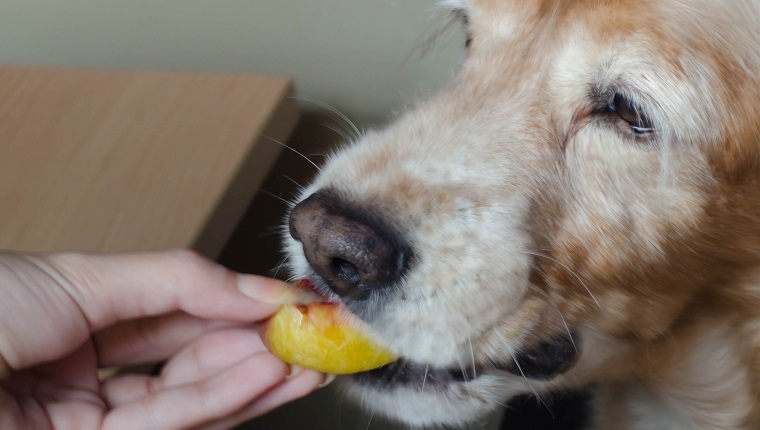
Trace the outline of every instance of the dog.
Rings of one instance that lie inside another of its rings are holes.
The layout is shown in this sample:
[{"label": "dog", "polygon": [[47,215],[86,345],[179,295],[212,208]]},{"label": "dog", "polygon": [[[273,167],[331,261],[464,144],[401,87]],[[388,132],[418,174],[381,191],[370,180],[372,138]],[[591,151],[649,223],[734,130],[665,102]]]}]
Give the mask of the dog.
[{"label": "dog", "polygon": [[410,109],[382,130],[370,131],[331,155],[311,184],[302,189],[287,217],[284,247],[293,277],[312,279],[322,292],[364,321],[369,335],[402,357],[387,367],[346,377],[344,388],[373,411],[417,427],[433,425],[467,426],[516,396],[592,387],[591,428],[629,430],[760,429],[760,81],[760,0],[448,0],[444,6],[462,18],[467,32],[467,55],[452,85]]}]

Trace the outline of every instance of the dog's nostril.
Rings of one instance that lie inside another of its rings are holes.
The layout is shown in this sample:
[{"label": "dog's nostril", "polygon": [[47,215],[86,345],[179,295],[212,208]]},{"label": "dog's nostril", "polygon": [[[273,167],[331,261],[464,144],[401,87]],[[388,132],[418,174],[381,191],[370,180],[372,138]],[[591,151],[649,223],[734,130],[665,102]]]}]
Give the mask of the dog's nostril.
[{"label": "dog's nostril", "polygon": [[365,212],[349,208],[329,193],[318,192],[296,205],[291,212],[289,225],[291,236],[302,243],[305,256],[314,271],[325,280],[332,290],[341,296],[362,299],[367,298],[371,290],[391,285],[400,279],[405,268],[409,254],[406,248],[389,229],[382,226]]},{"label": "dog's nostril", "polygon": [[357,284],[357,285],[361,283],[361,280],[358,268],[353,264],[343,259],[339,258],[334,258],[331,263],[332,272],[336,278],[345,281]]}]

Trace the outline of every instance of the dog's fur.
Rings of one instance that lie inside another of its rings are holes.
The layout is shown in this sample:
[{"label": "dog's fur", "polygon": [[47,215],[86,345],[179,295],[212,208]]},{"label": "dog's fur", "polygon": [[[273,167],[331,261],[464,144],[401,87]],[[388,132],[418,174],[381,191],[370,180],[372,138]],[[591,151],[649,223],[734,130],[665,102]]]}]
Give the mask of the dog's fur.
[{"label": "dog's fur", "polygon": [[[647,430],[656,429],[760,429],[760,82],[760,0],[450,0],[445,5],[465,16],[471,41],[461,73],[449,88],[410,111],[385,130],[371,132],[332,156],[303,196],[328,189],[342,200],[375,213],[411,244],[416,260],[395,289],[368,302],[364,315],[373,334],[408,360],[431,368],[478,368],[468,382],[370,385],[349,382],[349,389],[373,410],[415,425],[468,423],[516,395],[592,385],[595,389],[593,429]],[[559,333],[572,333],[581,355],[572,370],[545,381],[527,379],[490,366],[511,361],[517,352]],[[653,130],[636,133],[624,112],[609,110],[616,96],[634,103]],[[311,274],[299,243],[288,238],[286,245],[294,277]]]}]

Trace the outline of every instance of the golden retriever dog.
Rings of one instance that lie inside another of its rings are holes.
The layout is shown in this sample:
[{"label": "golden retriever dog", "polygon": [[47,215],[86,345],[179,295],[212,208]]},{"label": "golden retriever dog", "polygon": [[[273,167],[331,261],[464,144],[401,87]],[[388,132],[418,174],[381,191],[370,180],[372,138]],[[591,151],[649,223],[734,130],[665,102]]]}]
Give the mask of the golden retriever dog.
[{"label": "golden retriever dog", "polygon": [[328,295],[365,321],[371,335],[403,357],[386,367],[348,377],[344,387],[375,413],[388,415],[416,427],[438,424],[464,426],[523,393],[538,395],[580,387],[593,387],[592,428],[630,430],[760,429],[760,57],[760,0],[450,0],[444,5],[462,17],[468,32],[468,52],[461,70],[451,86],[405,113],[385,129],[370,132],[333,154],[290,211],[285,245],[293,277],[310,277]]}]

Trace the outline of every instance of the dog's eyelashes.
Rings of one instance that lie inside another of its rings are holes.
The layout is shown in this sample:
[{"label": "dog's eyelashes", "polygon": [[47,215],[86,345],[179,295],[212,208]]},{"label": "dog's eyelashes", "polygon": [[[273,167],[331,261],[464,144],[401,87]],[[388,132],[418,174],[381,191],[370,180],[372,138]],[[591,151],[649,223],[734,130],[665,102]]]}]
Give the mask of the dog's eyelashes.
[{"label": "dog's eyelashes", "polygon": [[463,23],[466,38],[465,41],[465,48],[469,49],[472,45],[473,37],[472,31],[470,27],[470,23],[469,16],[465,12],[461,12],[461,19]]},{"label": "dog's eyelashes", "polygon": [[607,107],[608,112],[615,114],[630,126],[630,131],[636,135],[646,135],[655,131],[651,121],[638,105],[632,100],[617,92],[610,101]]},{"label": "dog's eyelashes", "polygon": [[473,36],[471,28],[469,15],[467,11],[460,6],[456,6],[449,10],[449,12],[452,20],[460,22],[464,30],[465,34],[465,48],[469,49],[471,47],[473,40]]}]

